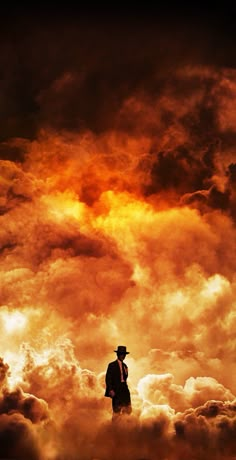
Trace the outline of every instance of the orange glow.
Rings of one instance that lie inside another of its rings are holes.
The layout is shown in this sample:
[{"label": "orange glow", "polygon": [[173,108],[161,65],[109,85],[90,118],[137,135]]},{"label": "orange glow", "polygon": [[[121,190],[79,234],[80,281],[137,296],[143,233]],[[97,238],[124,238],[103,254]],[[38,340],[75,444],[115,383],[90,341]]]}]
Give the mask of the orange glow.
[{"label": "orange glow", "polygon": [[61,194],[59,193],[54,195],[50,195],[42,198],[42,203],[48,207],[48,211],[52,214],[52,219],[56,219],[61,220],[65,219],[67,217],[72,217],[75,219],[80,220],[83,216],[85,207],[83,203],[79,203],[76,199],[76,197],[71,196],[68,194]]},{"label": "orange glow", "polygon": [[[236,324],[235,304],[236,284],[235,182],[234,153],[230,147],[223,156],[218,145],[213,154],[194,127],[199,117],[198,108],[205,96],[203,87],[195,88],[195,79],[211,80],[211,110],[221,108],[215,115],[214,121],[221,133],[234,125],[235,113],[230,95],[236,96],[235,72],[218,75],[216,71],[196,67],[183,69],[175,77],[181,81],[182,98],[173,86],[168,87],[150,103],[142,94],[132,95],[122,102],[115,120],[118,127],[99,133],[88,130],[81,133],[55,132],[44,128],[33,141],[12,140],[11,144],[23,150],[23,162],[1,161],[1,203],[0,326],[1,330],[0,357],[1,408],[0,431],[12,426],[23,427],[36,453],[25,460],[74,460],[80,458],[91,460],[136,460],[140,458],[147,460],[233,460],[235,456],[235,416],[236,384],[233,378],[235,368]],[[114,349],[124,343],[131,352],[127,357],[133,414],[114,425],[111,421],[111,401],[104,397],[104,377],[107,364],[114,359]],[[67,72],[52,84],[51,91],[58,94],[76,81],[76,76]],[[118,439],[124,439],[122,456],[119,450],[113,455]],[[204,443],[208,457],[201,457]],[[196,456],[191,455],[191,445]]]}]

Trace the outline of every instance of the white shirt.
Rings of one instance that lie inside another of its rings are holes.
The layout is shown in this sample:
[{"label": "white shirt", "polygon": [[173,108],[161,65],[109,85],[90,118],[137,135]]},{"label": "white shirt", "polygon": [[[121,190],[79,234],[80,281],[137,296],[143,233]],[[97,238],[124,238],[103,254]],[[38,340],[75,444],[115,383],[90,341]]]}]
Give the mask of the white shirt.
[{"label": "white shirt", "polygon": [[117,360],[120,368],[121,376],[121,382],[122,382],[126,381],[124,380],[123,371],[122,360],[121,362],[118,358]]}]

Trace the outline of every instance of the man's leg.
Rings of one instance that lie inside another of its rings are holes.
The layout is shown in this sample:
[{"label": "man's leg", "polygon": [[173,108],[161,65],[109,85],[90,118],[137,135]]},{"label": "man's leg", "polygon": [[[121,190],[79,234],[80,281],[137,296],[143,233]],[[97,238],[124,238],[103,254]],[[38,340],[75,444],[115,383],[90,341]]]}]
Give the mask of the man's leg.
[{"label": "man's leg", "polygon": [[117,420],[121,413],[122,405],[120,399],[116,396],[115,395],[112,399],[112,407],[113,411],[112,420],[113,421]]},{"label": "man's leg", "polygon": [[127,414],[131,414],[132,410],[130,394],[130,392],[127,386],[128,385],[122,385],[120,390],[119,397],[120,400],[121,412]]}]

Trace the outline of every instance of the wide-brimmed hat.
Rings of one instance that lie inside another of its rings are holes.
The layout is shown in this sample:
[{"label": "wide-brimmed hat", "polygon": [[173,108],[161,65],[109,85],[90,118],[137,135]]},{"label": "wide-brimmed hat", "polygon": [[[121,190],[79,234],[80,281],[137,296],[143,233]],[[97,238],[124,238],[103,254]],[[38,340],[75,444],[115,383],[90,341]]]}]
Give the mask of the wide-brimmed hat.
[{"label": "wide-brimmed hat", "polygon": [[127,352],[126,350],[126,346],[118,346],[116,351],[115,349],[114,352],[116,352],[118,354],[129,354],[128,350]]}]

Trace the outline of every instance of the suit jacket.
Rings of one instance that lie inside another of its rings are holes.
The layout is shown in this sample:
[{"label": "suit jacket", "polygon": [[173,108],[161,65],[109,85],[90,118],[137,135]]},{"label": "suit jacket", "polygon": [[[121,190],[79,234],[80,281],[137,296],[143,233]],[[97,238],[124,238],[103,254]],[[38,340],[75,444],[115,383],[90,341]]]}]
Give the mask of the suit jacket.
[{"label": "suit jacket", "polygon": [[[116,360],[108,364],[108,367],[106,373],[105,381],[106,383],[106,387],[105,396],[109,397],[109,391],[114,390],[116,394],[119,385],[121,381],[121,374],[119,365],[118,360]],[[127,365],[123,362],[123,373],[124,381],[126,382],[128,375],[128,369]]]}]

